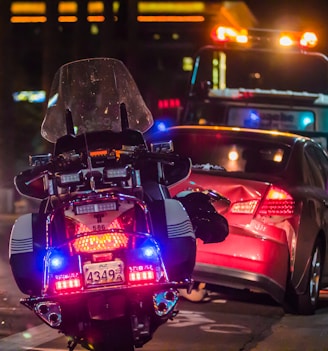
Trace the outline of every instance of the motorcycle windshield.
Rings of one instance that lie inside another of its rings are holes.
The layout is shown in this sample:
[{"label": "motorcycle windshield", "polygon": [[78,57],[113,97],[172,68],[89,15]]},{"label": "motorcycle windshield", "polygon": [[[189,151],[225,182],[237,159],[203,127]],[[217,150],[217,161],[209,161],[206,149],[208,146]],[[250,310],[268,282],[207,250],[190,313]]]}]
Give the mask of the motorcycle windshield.
[{"label": "motorcycle windshield", "polygon": [[118,132],[122,130],[120,111],[121,104],[125,103],[129,127],[144,133],[153,125],[153,117],[146,105],[132,76],[122,61],[111,58],[89,58],[67,63],[57,70],[52,83],[46,113],[41,128],[41,136],[53,144],[62,136],[67,135],[66,118],[66,111],[70,109],[75,133],[77,135],[89,132],[108,130]]}]

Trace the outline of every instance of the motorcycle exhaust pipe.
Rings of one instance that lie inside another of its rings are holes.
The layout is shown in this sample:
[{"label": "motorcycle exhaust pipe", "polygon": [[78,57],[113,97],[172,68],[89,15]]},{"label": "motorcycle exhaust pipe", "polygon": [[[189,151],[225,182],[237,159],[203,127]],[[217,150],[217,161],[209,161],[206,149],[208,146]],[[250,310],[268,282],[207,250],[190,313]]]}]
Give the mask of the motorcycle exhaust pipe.
[{"label": "motorcycle exhaust pipe", "polygon": [[174,310],[177,304],[179,295],[177,290],[173,289],[169,289],[169,290],[162,291],[154,294],[153,296],[153,300],[154,308],[156,315],[160,317],[166,316],[174,312]]},{"label": "motorcycle exhaust pipe", "polygon": [[59,304],[55,302],[45,301],[47,302],[42,302],[35,304],[34,309],[35,313],[47,324],[52,327],[58,327],[61,325],[62,319],[61,309]]}]

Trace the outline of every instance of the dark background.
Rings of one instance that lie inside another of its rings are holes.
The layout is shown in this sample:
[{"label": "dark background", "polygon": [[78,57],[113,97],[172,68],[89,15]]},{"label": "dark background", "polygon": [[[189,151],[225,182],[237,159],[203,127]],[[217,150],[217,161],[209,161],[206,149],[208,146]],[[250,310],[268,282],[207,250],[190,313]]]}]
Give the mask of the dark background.
[{"label": "dark background", "polygon": [[[72,24],[67,23],[58,26],[57,15],[58,0],[47,0],[47,22],[43,24],[10,24],[10,10],[11,0],[0,0],[0,154],[0,188],[12,187],[14,174],[28,166],[28,156],[32,153],[41,153],[51,150],[51,146],[40,137],[40,128],[46,104],[13,103],[12,93],[16,91],[44,89],[48,93],[52,78],[57,68],[62,64],[75,59],[96,56],[107,56],[122,59],[132,73],[147,104],[155,115],[157,97],[182,97],[186,92],[189,76],[189,72],[181,72],[181,56],[193,56],[198,47],[205,43],[209,29],[204,25],[184,23],[180,24],[158,24],[142,25],[143,30],[139,32],[134,19],[136,15],[135,0],[121,0],[122,8],[119,23],[107,22],[100,25],[100,36],[90,36],[90,24],[82,21]],[[327,26],[328,1],[313,1],[245,0],[258,22],[257,27],[282,29],[315,31],[319,38],[319,51],[328,52]],[[85,18],[87,0],[79,0],[79,18]],[[173,30],[177,30],[181,35],[179,40],[175,42],[167,40]],[[161,33],[163,40],[156,42],[149,40],[154,31]],[[110,12],[111,0],[104,2],[108,17],[113,16]],[[206,0],[210,3],[219,3],[220,1]]]},{"label": "dark background", "polygon": [[319,1],[275,0],[247,0],[245,1],[257,19],[259,27],[292,30],[307,30],[316,32],[318,35],[320,43],[320,50],[327,53],[328,49],[328,1],[324,0]]}]

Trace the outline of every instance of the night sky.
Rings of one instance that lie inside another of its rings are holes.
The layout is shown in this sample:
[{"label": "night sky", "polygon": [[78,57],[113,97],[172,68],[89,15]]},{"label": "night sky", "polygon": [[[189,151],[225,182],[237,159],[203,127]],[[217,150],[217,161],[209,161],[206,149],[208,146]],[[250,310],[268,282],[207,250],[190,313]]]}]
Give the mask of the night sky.
[{"label": "night sky", "polygon": [[264,28],[272,28],[289,30],[308,30],[316,32],[319,38],[320,48],[324,48],[327,52],[328,44],[328,0],[298,0],[247,0],[245,1],[259,22],[257,26]]}]

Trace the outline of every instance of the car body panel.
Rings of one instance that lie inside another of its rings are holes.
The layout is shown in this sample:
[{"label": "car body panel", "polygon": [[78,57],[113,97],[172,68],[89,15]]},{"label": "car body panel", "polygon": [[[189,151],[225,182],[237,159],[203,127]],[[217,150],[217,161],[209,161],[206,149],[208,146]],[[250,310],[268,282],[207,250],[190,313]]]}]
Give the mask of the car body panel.
[{"label": "car body panel", "polygon": [[[322,240],[323,257],[327,257],[328,209],[328,156],[324,153],[324,164],[319,165],[321,161],[316,161],[316,152],[323,149],[309,138],[295,134],[272,131],[215,126],[177,126],[159,134],[150,140],[172,140],[176,152],[196,158],[198,167],[194,167],[188,179],[169,188],[173,196],[186,189],[210,189],[218,192],[229,199],[231,203],[229,207],[222,207],[219,202],[214,203],[218,211],[229,221],[229,234],[223,242],[216,244],[199,244],[197,250],[197,260],[194,272],[194,279],[208,283],[243,288],[257,289],[265,291],[281,303],[289,283],[296,294],[304,294],[308,283],[307,270],[310,264],[311,253],[318,237]],[[246,144],[258,144],[260,149],[267,145],[284,150],[286,158],[277,167],[271,168],[261,167],[257,170],[251,171],[238,167],[234,170],[224,168],[211,167],[207,164],[208,160],[216,160],[217,155],[222,153],[220,143],[231,139],[238,144],[239,140]],[[273,187],[277,187],[288,193],[294,201],[294,215],[274,216],[258,215],[267,192]],[[232,206],[237,202],[257,200],[256,208],[253,213],[231,213]],[[326,259],[323,263],[322,286],[328,286],[328,267]],[[203,158],[205,166],[199,168],[198,164]]]},{"label": "car body panel", "polygon": [[[247,229],[230,226],[228,237],[220,245],[214,244],[205,244],[198,241],[197,250],[196,265],[194,271],[194,280],[210,283],[220,282],[221,285],[233,286],[239,288],[248,288],[252,290],[257,290],[268,293],[274,297],[277,301],[282,302],[284,297],[288,268],[288,246],[286,242],[286,237],[283,229],[278,230],[279,232],[280,241],[267,239],[259,233]],[[272,262],[276,262],[273,266]]]}]

